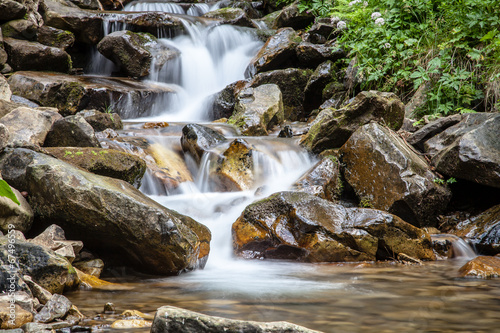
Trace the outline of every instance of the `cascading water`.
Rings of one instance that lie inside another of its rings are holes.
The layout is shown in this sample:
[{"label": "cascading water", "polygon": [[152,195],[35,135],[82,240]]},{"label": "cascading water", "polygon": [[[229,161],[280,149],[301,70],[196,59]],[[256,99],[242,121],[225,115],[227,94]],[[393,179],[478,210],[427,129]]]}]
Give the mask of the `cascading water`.
[{"label": "cascading water", "polygon": [[[500,286],[486,287],[484,281],[478,282],[479,287],[487,291],[488,296],[477,302],[478,289],[472,287],[473,282],[456,281],[456,268],[452,262],[445,260],[421,267],[408,267],[403,270],[396,265],[345,264],[340,265],[238,260],[232,256],[231,225],[249,203],[287,188],[316,161],[299,147],[295,139],[259,138],[241,138],[234,132],[217,127],[219,131],[223,129],[228,140],[204,155],[199,166],[187,158],[183,160],[192,177],[173,189],[166,187],[154,177],[152,170],[146,173],[141,190],[163,205],[193,218],[209,227],[212,232],[210,256],[206,268],[175,277],[142,280],[131,282],[132,291],[111,293],[94,290],[91,298],[86,291],[73,293],[70,298],[83,311],[93,313],[106,302],[113,302],[123,309],[130,308],[152,313],[159,307],[167,304],[215,315],[247,320],[270,321],[286,320],[326,332],[360,332],[381,331],[390,332],[455,331],[497,327],[477,318],[476,312],[463,311],[473,302],[480,313],[493,319],[497,314],[490,314],[500,296]],[[178,85],[180,91],[176,98],[164,102],[158,101],[153,117],[129,120],[122,135],[146,137],[148,141],[180,156],[180,131],[186,123],[206,119],[207,103],[211,95],[233,82],[244,78],[244,71],[250,59],[262,44],[247,30],[226,26],[211,26],[185,21],[187,34],[160,41],[181,51],[179,59],[152,73],[148,80]],[[257,151],[253,156],[255,181],[252,189],[236,192],[217,192],[211,181],[210,174],[214,161],[229,142],[237,138],[247,140]],[[167,121],[170,125],[162,130],[142,130],[143,121]],[[122,278],[119,282],[130,281],[130,277]],[[113,142],[125,148],[126,143]],[[130,330],[129,332],[145,332],[145,330]],[[204,124],[213,128],[221,125]],[[133,10],[145,10],[135,6]]]}]

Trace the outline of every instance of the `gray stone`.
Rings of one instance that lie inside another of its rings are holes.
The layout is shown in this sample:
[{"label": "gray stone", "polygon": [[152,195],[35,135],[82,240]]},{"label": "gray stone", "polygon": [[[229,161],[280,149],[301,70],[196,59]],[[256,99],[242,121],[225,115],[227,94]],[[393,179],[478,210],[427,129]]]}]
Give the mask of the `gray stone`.
[{"label": "gray stone", "polygon": [[34,316],[34,321],[42,323],[48,323],[54,321],[55,319],[59,319],[65,316],[71,308],[72,304],[64,295],[54,294],[41,310],[41,311]]},{"label": "gray stone", "polygon": [[251,333],[255,332],[276,333],[322,333],[320,332],[307,329],[307,328],[286,322],[272,322],[268,323],[248,321],[235,320],[205,315],[200,313],[194,312],[171,306],[165,306],[158,309],[151,329],[151,333],[165,333],[169,332],[184,333],[227,333],[246,332]]},{"label": "gray stone", "polygon": [[265,44],[257,54],[251,61],[246,71],[248,76],[252,76],[258,73],[278,69],[282,69],[294,66],[297,62],[295,48],[300,41],[300,38],[292,28],[282,28],[277,31],[276,34],[269,38]]},{"label": "gray stone", "polygon": [[63,229],[57,225],[53,224],[45,229],[43,232],[34,238],[29,240],[31,243],[43,246],[52,250],[56,253],[66,258],[69,262],[73,261],[83,247],[83,243],[80,241],[72,241],[66,240],[65,234]]},{"label": "gray stone", "polygon": [[221,9],[214,10],[204,14],[203,17],[207,18],[221,20],[220,24],[228,24],[247,27],[253,27],[253,23],[248,17],[246,13],[243,9],[239,8],[219,8]]},{"label": "gray stone", "polygon": [[9,38],[5,38],[4,43],[9,59],[9,63],[15,71],[29,70],[42,71],[51,71],[67,73],[71,70],[72,63],[71,58],[68,53],[61,49],[44,45],[37,42],[33,42]]},{"label": "gray stone", "polygon": [[462,115],[457,114],[446,117],[438,119],[426,125],[412,134],[412,135],[407,138],[407,142],[415,147],[423,152],[424,146],[424,142],[428,140],[434,136],[442,132],[448,128],[456,124],[462,120]]},{"label": "gray stone", "polygon": [[310,25],[314,20],[314,15],[306,11],[300,11],[298,8],[298,2],[294,2],[281,10],[281,11],[273,23],[272,28],[278,29],[279,28],[290,27],[296,30],[304,29]]},{"label": "gray stone", "polygon": [[400,217],[404,220],[419,227],[430,226],[436,226],[438,215],[445,210],[451,196],[450,190],[445,186],[434,182],[437,177],[431,170],[423,158],[418,155],[394,132],[376,123],[370,123],[358,129],[341,148],[342,162],[345,166],[344,176],[346,180],[353,188],[363,205],[387,211]]},{"label": "gray stone", "polygon": [[59,48],[65,50],[72,46],[75,42],[75,38],[74,34],[68,31],[48,26],[43,26],[37,29],[37,41],[42,44],[53,47]]},{"label": "gray stone", "polygon": [[70,116],[55,121],[44,142],[44,146],[49,147],[95,147],[100,148],[101,146],[95,135],[94,129],[92,127],[82,116],[78,115]]},{"label": "gray stone", "polygon": [[10,101],[12,94],[10,87],[7,81],[3,75],[0,75],[0,100]]},{"label": "gray stone", "polygon": [[95,132],[103,131],[109,128],[116,130],[120,130],[123,129],[123,124],[121,118],[117,113],[101,112],[97,110],[81,110],[78,114],[84,117],[84,118],[93,128]]},{"label": "gray stone", "polygon": [[478,113],[465,115],[459,123],[449,128],[425,142],[424,147],[426,153],[432,156],[431,163],[435,166],[437,171],[449,176],[464,179],[484,185],[500,188],[500,114],[496,113]]},{"label": "gray stone", "polygon": [[136,33],[129,31],[118,31],[110,34],[103,38],[97,46],[99,52],[116,64],[124,74],[133,77],[144,77],[150,74],[151,65],[153,60],[157,70],[164,66],[167,62],[177,58],[180,54],[178,50],[158,42],[156,38],[150,34],[140,33]]},{"label": "gray stone", "polygon": [[315,44],[307,42],[301,42],[296,48],[296,52],[298,61],[300,65],[309,68],[315,68],[322,63],[329,60],[334,62],[346,56],[345,51],[334,44],[333,42],[324,44]]},{"label": "gray stone", "polygon": [[8,37],[16,39],[20,39],[32,41],[35,39],[38,26],[33,22],[29,20],[20,19],[20,20],[9,21],[1,26],[2,30],[3,38],[8,38]]},{"label": "gray stone", "polygon": [[243,135],[268,135],[268,131],[273,125],[277,125],[282,123],[284,119],[284,112],[282,94],[278,86],[274,84],[267,84],[252,88],[248,88],[240,92],[236,98],[235,112],[227,122],[238,127]]},{"label": "gray stone", "polygon": [[[209,251],[210,232],[207,228],[188,217],[166,208],[144,195],[131,185],[124,181],[92,174],[49,156],[24,149],[5,150],[0,157],[0,170],[5,180],[30,193],[30,203],[36,215],[40,217],[40,223],[56,223],[64,229],[67,237],[82,240],[87,247],[94,252],[104,254],[122,263],[136,266],[139,270],[162,274],[176,274],[203,266]],[[43,286],[31,273],[35,281]]]},{"label": "gray stone", "polygon": [[[68,261],[51,250],[41,246],[19,240],[16,240],[16,252],[21,275],[28,275],[32,277],[33,281],[46,289],[50,292],[62,293],[66,289],[70,289],[76,287],[78,282],[76,272]],[[5,237],[0,239],[0,259],[4,262],[8,262],[8,242]]]},{"label": "gray stone", "polygon": [[6,126],[10,134],[7,145],[13,147],[38,147],[42,146],[54,122],[62,117],[57,113],[49,111],[38,111],[40,110],[24,107],[18,107],[0,119],[0,123]]},{"label": "gray stone", "polygon": [[20,2],[13,0],[0,0],[0,21],[9,21],[18,19],[22,19],[27,13],[28,9]]},{"label": "gray stone", "polygon": [[23,279],[29,287],[33,296],[38,299],[39,302],[44,305],[45,304],[51,299],[52,295],[49,291],[44,288],[33,281],[31,277],[27,275],[26,274],[23,278]]},{"label": "gray stone", "polygon": [[96,277],[99,278],[100,275],[104,267],[104,262],[100,259],[92,259],[90,260],[74,262],[73,265],[76,268],[85,273]]},{"label": "gray stone", "polygon": [[284,110],[284,117],[286,120],[295,121],[304,119],[305,115],[303,106],[304,102],[304,90],[311,75],[311,70],[307,70],[295,68],[290,68],[286,69],[270,71],[257,74],[252,79],[250,84],[253,88],[265,84],[277,84],[282,94]]}]

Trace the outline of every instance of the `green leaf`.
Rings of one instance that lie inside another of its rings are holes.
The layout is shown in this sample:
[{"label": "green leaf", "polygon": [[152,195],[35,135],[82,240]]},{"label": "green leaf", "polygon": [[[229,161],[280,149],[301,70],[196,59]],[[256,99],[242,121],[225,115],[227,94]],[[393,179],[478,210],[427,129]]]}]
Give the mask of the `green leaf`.
[{"label": "green leaf", "polygon": [[20,203],[17,198],[15,194],[12,190],[8,183],[3,180],[0,180],[0,196],[9,198],[10,199],[18,205],[20,205]]},{"label": "green leaf", "polygon": [[491,39],[492,39],[498,34],[498,30],[496,29],[494,29],[490,31],[479,40],[481,41],[485,41]]}]

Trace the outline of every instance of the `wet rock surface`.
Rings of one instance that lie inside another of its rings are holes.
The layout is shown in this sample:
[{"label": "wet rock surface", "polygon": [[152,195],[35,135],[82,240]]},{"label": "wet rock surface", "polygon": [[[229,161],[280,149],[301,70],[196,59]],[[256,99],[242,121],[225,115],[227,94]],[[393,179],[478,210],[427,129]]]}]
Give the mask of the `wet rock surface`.
[{"label": "wet rock surface", "polygon": [[500,205],[497,205],[478,215],[462,222],[457,225],[455,232],[458,236],[468,239],[476,248],[481,254],[494,255],[500,253]]},{"label": "wet rock surface", "polygon": [[[45,155],[22,149],[5,151],[1,159],[1,169],[5,179],[30,193],[30,202],[35,213],[46,221],[55,222],[70,233],[67,237],[83,240],[87,247],[109,255],[115,251],[121,255],[116,260],[127,260],[128,264],[136,265],[142,270],[164,274],[174,274],[185,270],[194,269],[208,255],[208,251],[201,251],[209,245],[210,235],[208,229],[190,218],[169,210],[150,199],[126,182],[89,173],[76,168],[66,163]],[[13,160],[19,161],[13,166]]]},{"label": "wet rock surface", "polygon": [[277,84],[282,94],[284,113],[284,119],[294,121],[304,119],[304,90],[311,74],[311,71],[297,68],[290,68],[282,70],[277,70],[260,73],[254,76],[250,84],[253,88],[265,84]]},{"label": "wet rock surface", "polygon": [[445,208],[451,197],[451,191],[444,185],[437,184],[434,180],[438,178],[430,169],[423,158],[416,153],[400,138],[391,130],[376,123],[371,123],[360,128],[354,133],[340,150],[345,167],[344,172],[346,181],[352,186],[363,205],[390,212],[419,227],[436,225],[436,218]]},{"label": "wet rock surface", "polygon": [[15,230],[23,232],[30,230],[33,222],[34,215],[32,210],[30,206],[26,200],[18,190],[11,188],[20,204],[19,205],[10,199],[4,196],[0,196],[0,232],[7,233],[9,229],[9,225],[14,226]]},{"label": "wet rock surface", "polygon": [[117,31],[108,35],[101,40],[97,46],[99,52],[116,64],[125,75],[138,78],[150,75],[151,67],[153,60],[157,70],[162,68],[165,63],[179,56],[179,51],[173,48],[160,43],[154,36],[144,33],[136,33],[128,31]]},{"label": "wet rock surface", "polygon": [[273,125],[277,125],[282,123],[284,119],[284,112],[282,94],[278,86],[274,84],[265,84],[254,88],[247,88],[241,91],[236,97],[235,109],[233,115],[229,118],[228,123],[234,125],[240,129],[242,134],[255,136],[264,135],[268,135],[268,131]]},{"label": "wet rock surface", "polygon": [[305,193],[295,192],[280,192],[248,206],[232,227],[233,247],[236,254],[245,258],[290,259],[307,262],[324,262],[388,260],[400,253],[419,259],[434,260],[435,256],[432,250],[430,238],[424,231],[405,222],[396,216],[378,210],[358,208],[347,208]]},{"label": "wet rock surface", "polygon": [[343,145],[358,128],[372,121],[383,123],[392,129],[397,130],[401,127],[404,117],[404,106],[397,96],[392,93],[386,93],[373,91],[359,93],[352,102],[343,108],[338,110],[329,108],[322,111],[313,122],[309,131],[302,141],[301,144],[315,153],[319,153],[325,149],[338,148]]},{"label": "wet rock surface", "polygon": [[[175,93],[171,88],[151,83],[146,83],[124,78],[108,78],[96,76],[77,76],[37,72],[15,72],[8,81],[13,93],[45,106],[57,107],[62,115],[72,115],[79,111],[86,109],[94,109],[103,110],[111,106],[124,118],[130,117],[130,114],[147,115],[152,113],[155,99]],[[128,103],[134,105],[134,111],[123,107]]]},{"label": "wet rock surface", "polygon": [[254,74],[271,70],[287,68],[292,67],[296,60],[295,48],[300,41],[300,37],[298,37],[296,32],[291,28],[283,28],[278,30],[276,34],[269,38],[265,45],[261,49],[257,55],[252,59],[247,70],[247,73]]},{"label": "wet rock surface", "polygon": [[496,113],[479,113],[465,115],[463,120],[425,142],[424,147],[426,153],[432,156],[432,163],[436,168],[437,171],[452,177],[461,178],[489,186],[500,188],[500,138],[498,134],[500,131],[500,115]]},{"label": "wet rock surface", "polygon": [[292,185],[291,190],[295,191],[308,193],[330,201],[334,201],[341,196],[342,184],[338,160],[333,156],[329,156],[324,158],[311,168],[306,174],[301,177]]},{"label": "wet rock surface", "polygon": [[181,142],[182,148],[185,153],[189,153],[194,159],[198,165],[199,165],[204,153],[208,151],[208,149],[222,142],[226,141],[226,139],[223,135],[216,131],[208,127],[196,124],[187,124],[182,130]]},{"label": "wet rock surface", "polygon": [[209,12],[203,15],[203,17],[208,18],[220,20],[222,24],[229,24],[247,27],[253,27],[253,23],[251,21],[247,16],[245,11],[240,8],[221,8],[216,10]]},{"label": "wet rock surface", "polygon": [[228,148],[224,151],[219,159],[214,171],[212,172],[211,177],[219,190],[224,191],[235,191],[248,190],[254,185],[253,162],[252,156],[254,152],[254,148],[244,140],[237,139],[231,142]]},{"label": "wet rock surface", "polygon": [[484,256],[480,256],[470,261],[459,269],[459,274],[461,277],[472,278],[480,278],[485,279],[492,278],[496,278],[500,277],[500,258]]},{"label": "wet rock surface", "polygon": [[151,333],[164,333],[173,331],[183,333],[198,333],[221,332],[257,332],[278,333],[282,332],[293,333],[321,333],[303,327],[286,322],[275,322],[267,323],[237,320],[228,319],[219,317],[210,316],[199,313],[170,306],[165,306],[158,309],[151,329]]}]

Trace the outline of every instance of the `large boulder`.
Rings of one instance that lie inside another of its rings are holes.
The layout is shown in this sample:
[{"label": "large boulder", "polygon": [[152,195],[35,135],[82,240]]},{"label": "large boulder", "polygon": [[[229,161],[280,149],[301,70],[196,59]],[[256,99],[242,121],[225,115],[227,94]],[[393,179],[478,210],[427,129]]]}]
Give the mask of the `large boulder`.
[{"label": "large boulder", "polygon": [[168,61],[177,58],[180,54],[178,50],[161,43],[152,35],[145,33],[136,33],[129,31],[117,31],[108,35],[101,40],[97,46],[99,52],[112,61],[118,66],[123,73],[129,76],[138,78],[148,76],[150,73],[152,62],[158,70]]},{"label": "large boulder", "polygon": [[220,24],[228,24],[247,27],[253,27],[252,21],[248,17],[243,9],[239,8],[231,8],[225,7],[227,8],[222,8],[208,12],[202,16],[206,18],[217,19],[221,21]]},{"label": "large boulder", "polygon": [[268,135],[268,131],[273,125],[277,125],[282,123],[284,119],[284,112],[282,94],[278,86],[274,84],[265,84],[257,87],[245,89],[237,95],[235,109],[233,115],[229,118],[228,123],[234,125],[240,129],[243,135]]},{"label": "large boulder", "polygon": [[42,146],[55,121],[62,118],[57,112],[49,111],[42,111],[25,107],[20,107],[15,109],[0,119],[0,123],[4,125],[9,131],[10,135],[7,145],[15,147],[38,147]]},{"label": "large boulder", "polygon": [[30,206],[26,200],[17,189],[12,188],[12,190],[20,204],[15,203],[14,201],[9,198],[4,196],[0,196],[0,232],[7,234],[9,230],[9,225],[14,226],[14,229],[23,232],[23,233],[29,231],[32,225],[33,220],[34,216],[33,212]]},{"label": "large boulder", "polygon": [[392,259],[403,253],[414,258],[429,260],[434,260],[430,236],[420,229],[405,222],[398,217],[378,210],[359,208],[345,208],[309,194],[300,192],[280,192],[247,206],[232,227],[233,245],[236,255],[248,258],[291,259],[306,262],[342,262],[383,260]]},{"label": "large boulder", "polygon": [[500,205],[497,205],[474,217],[459,223],[456,227],[455,234],[460,237],[466,238],[471,243],[472,243],[479,253],[490,255],[495,255],[500,253]]},{"label": "large boulder", "polygon": [[40,105],[58,108],[63,115],[72,115],[79,111],[86,109],[93,109],[104,110],[110,107],[123,118],[151,115],[154,111],[154,106],[157,99],[176,93],[172,89],[163,85],[123,78],[107,78],[96,76],[81,76],[35,72],[16,72],[7,79],[14,94],[26,98]]},{"label": "large boulder", "polygon": [[295,47],[300,43],[301,39],[292,28],[282,28],[277,31],[276,34],[270,37],[258,53],[251,61],[246,71],[249,76],[251,76],[257,73],[278,69],[293,67],[296,63],[296,58]]},{"label": "large boulder", "polygon": [[184,126],[182,130],[181,142],[182,148],[184,152],[190,154],[197,164],[199,165],[204,153],[208,151],[212,147],[227,140],[223,135],[216,131],[208,127],[196,124],[189,124]]},{"label": "large boulder", "polygon": [[383,123],[393,130],[398,130],[402,125],[404,117],[404,105],[396,95],[392,93],[373,91],[364,91],[357,95],[353,101],[343,108],[338,110],[330,108],[324,110],[320,113],[312,124],[309,131],[302,141],[301,144],[315,153],[319,153],[326,149],[337,148],[341,147],[358,128],[370,122],[375,121]]},{"label": "large boulder", "polygon": [[427,124],[413,133],[407,138],[407,142],[415,147],[421,151],[424,151],[424,143],[428,140],[442,132],[448,128],[458,123],[462,120],[463,116],[459,114],[455,114],[447,117],[440,118]]},{"label": "large boulder", "polygon": [[284,118],[287,120],[296,121],[304,118],[304,110],[303,106],[304,102],[304,90],[312,72],[308,70],[293,68],[287,68],[289,69],[277,70],[260,73],[254,76],[250,84],[253,87],[259,86],[265,84],[277,84],[282,94],[284,110]]},{"label": "large boulder", "polygon": [[54,122],[51,129],[48,133],[43,146],[50,147],[96,147],[100,148],[101,146],[95,135],[94,130],[91,125],[87,123],[83,117],[79,115],[73,115],[62,118]]},{"label": "large boulder", "polygon": [[437,171],[449,176],[469,180],[484,185],[500,188],[500,114],[496,113],[479,113],[465,115],[463,120],[425,142],[424,147],[426,153],[432,156],[431,160]]},{"label": "large boulder", "polygon": [[170,332],[185,333],[206,333],[225,332],[230,333],[237,332],[241,332],[290,333],[322,333],[317,331],[307,329],[307,328],[286,322],[271,322],[267,323],[261,322],[236,320],[210,316],[195,312],[171,306],[164,306],[157,309],[151,330],[151,333],[166,333]]},{"label": "large boulder", "polygon": [[25,70],[46,71],[52,71],[66,73],[70,71],[72,65],[71,58],[68,53],[61,49],[44,45],[39,43],[9,38],[5,38],[4,43],[9,59],[8,61],[14,70],[19,71]]},{"label": "large boulder", "polygon": [[127,153],[112,149],[108,149],[85,147],[78,148],[74,147],[50,147],[44,149],[47,153],[70,164],[77,166],[95,174],[124,180],[133,185],[139,187],[142,178],[146,170],[146,164],[142,159],[137,156]]},{"label": "large boulder", "polygon": [[12,149],[4,151],[0,159],[0,169],[5,180],[22,190],[29,192],[29,201],[40,223],[49,224],[56,223],[65,230],[68,238],[82,240],[88,248],[97,253],[129,265],[135,265],[139,270],[162,274],[175,274],[203,265],[208,255],[210,232],[207,228],[188,217],[167,209],[143,194],[127,182],[86,172],[69,164],[49,156],[24,149]]},{"label": "large boulder", "polygon": [[363,204],[395,214],[408,222],[417,226],[435,226],[437,216],[444,210],[451,197],[451,192],[446,186],[437,184],[434,180],[439,178],[431,170],[423,158],[418,155],[400,138],[391,130],[376,123],[370,123],[358,129],[341,148],[340,152],[345,169],[344,173],[346,181],[351,185]]},{"label": "large boulder", "polygon": [[295,191],[308,193],[330,201],[334,201],[340,197],[342,190],[342,181],[339,167],[339,163],[336,157],[332,156],[327,156],[318,162],[307,172],[302,176],[292,185],[291,190]]},{"label": "large boulder", "polygon": [[[22,275],[28,275],[38,284],[52,293],[61,293],[65,290],[75,288],[78,284],[78,280],[76,272],[67,259],[57,254],[53,251],[45,247],[17,239],[15,245],[17,263],[14,264]],[[0,238],[0,261],[8,263],[11,257],[8,245],[10,244],[7,237]]]}]

